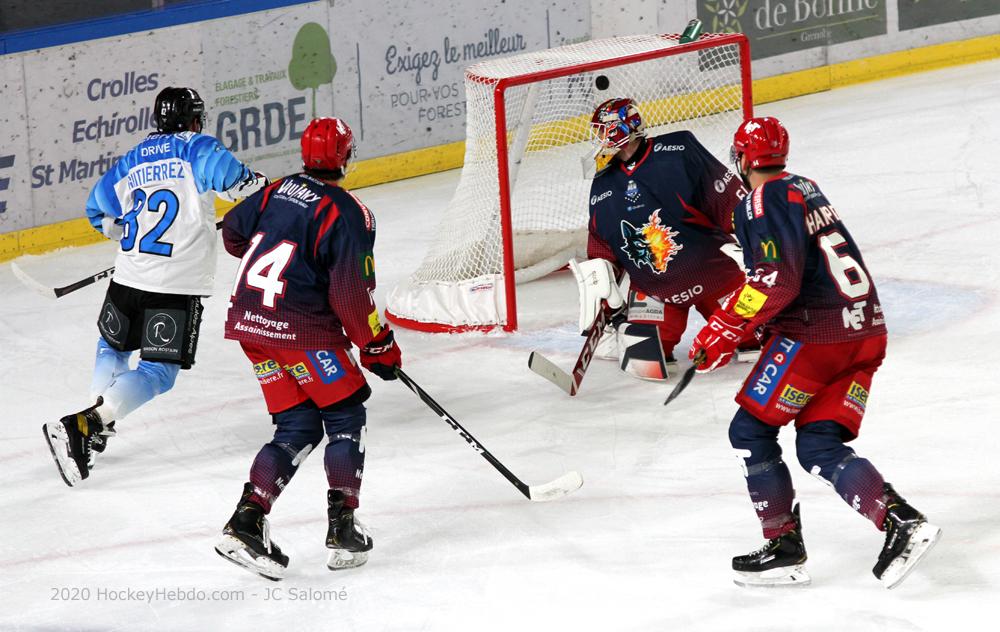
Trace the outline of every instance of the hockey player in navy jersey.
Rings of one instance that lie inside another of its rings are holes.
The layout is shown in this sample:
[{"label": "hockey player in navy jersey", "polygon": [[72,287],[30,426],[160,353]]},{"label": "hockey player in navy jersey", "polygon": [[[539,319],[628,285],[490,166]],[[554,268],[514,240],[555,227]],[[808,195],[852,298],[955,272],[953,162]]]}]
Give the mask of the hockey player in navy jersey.
[{"label": "hockey player in navy jersey", "polygon": [[266,515],[307,456],[327,437],[323,458],[327,477],[329,569],[334,570],[364,565],[373,542],[355,516],[364,467],[365,403],[371,392],[350,348],[359,347],[361,366],[384,380],[396,380],[395,369],[401,366],[401,355],[391,330],[382,323],[374,302],[375,278],[373,251],[376,231],[374,216],[360,200],[340,185],[354,152],[353,134],[345,122],[337,118],[322,118],[311,121],[301,140],[304,172],[283,178],[238,204],[224,219],[223,234],[226,251],[241,258],[226,323],[226,337],[239,341],[254,369],[275,428],[274,438],[257,453],[241,498],[216,547],[218,553],[237,564],[271,579],[280,579],[289,560],[270,538]]},{"label": "hockey player in navy jersey", "polygon": [[941,531],[901,498],[873,465],[845,445],[859,434],[873,376],[884,358],[887,336],[879,296],[858,248],[838,214],[814,181],[784,171],[790,142],[786,130],[776,118],[750,118],[734,133],[733,160],[751,192],[735,209],[734,220],[749,275],[741,290],[716,311],[696,338],[688,354],[703,373],[725,366],[745,332],[762,325],[766,328],[765,349],[735,398],[740,407],[729,427],[730,442],[742,461],[747,486],[767,543],[760,550],[732,559],[738,585],[767,585],[809,583],[801,523],[792,483],[777,440],[780,427],[795,421],[798,463],[807,471],[829,484],[848,504],[887,535],[873,572],[889,589],[899,584],[938,539]]},{"label": "hockey player in navy jersey", "polygon": [[[598,172],[591,185],[587,261],[570,263],[581,291],[580,329],[587,331],[605,305],[616,312],[614,329],[607,331],[597,354],[613,358],[616,350],[622,371],[644,379],[665,380],[677,365],[672,353],[684,332],[691,306],[707,318],[718,306],[721,299],[741,286],[745,274],[733,255],[739,251],[732,233],[731,211],[744,192],[738,178],[702,146],[691,132],[679,131],[648,138],[639,110],[630,98],[613,98],[597,106],[590,124],[598,145]],[[624,297],[615,281],[627,273],[631,288]],[[748,350],[760,348],[751,331],[743,347]]]},{"label": "hockey player in navy jersey", "polygon": [[[42,428],[63,480],[71,487],[89,476],[94,452],[103,452],[108,437],[114,434],[114,424],[145,403],[172,388],[180,369],[189,369],[194,363],[202,310],[200,297],[212,294],[216,261],[215,215],[212,200],[216,192],[230,200],[249,194],[266,183],[264,177],[251,171],[213,137],[202,134],[204,103],[194,89],[169,87],[158,93],[153,110],[157,129],[114,164],[95,184],[86,203],[86,214],[93,228],[119,243],[114,272],[97,323],[99,334],[89,407]],[[129,366],[130,355],[138,349],[140,359],[135,369]]]}]

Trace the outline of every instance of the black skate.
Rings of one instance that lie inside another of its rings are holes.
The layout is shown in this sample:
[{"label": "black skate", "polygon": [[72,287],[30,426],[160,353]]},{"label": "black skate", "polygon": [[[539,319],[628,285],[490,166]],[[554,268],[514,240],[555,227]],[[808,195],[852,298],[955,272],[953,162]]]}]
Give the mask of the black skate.
[{"label": "black skate", "polygon": [[897,494],[890,484],[884,483],[884,492],[887,497],[887,513],[883,524],[886,534],[885,543],[872,572],[889,590],[899,585],[913,569],[922,557],[935,545],[941,534],[941,529],[927,522],[926,518]]},{"label": "black skate", "polygon": [[792,510],[796,525],[794,530],[768,541],[761,549],[746,555],[734,557],[732,561],[732,567],[736,574],[734,581],[737,585],[746,587],[755,586],[766,587],[796,585],[807,585],[812,581],[804,567],[807,557],[802,534],[798,503]]},{"label": "black skate", "polygon": [[103,398],[98,397],[97,404],[75,414],[66,416],[54,423],[43,424],[43,433],[61,477],[68,486],[74,486],[89,476],[92,438],[105,431],[105,426],[96,410],[103,402]]},{"label": "black skate", "polygon": [[281,551],[277,544],[270,540],[268,523],[262,507],[256,503],[248,500],[253,491],[253,485],[245,482],[243,494],[235,512],[223,529],[223,535],[214,548],[219,555],[238,565],[273,581],[282,579],[289,560]]},{"label": "black skate", "polygon": [[364,526],[354,515],[354,509],[343,507],[345,497],[344,493],[338,490],[328,490],[328,512],[329,524],[326,544],[327,548],[331,549],[327,565],[330,570],[340,570],[357,567],[366,563],[368,559],[368,552],[373,548],[373,541]]},{"label": "black skate", "polygon": [[90,435],[89,442],[91,451],[88,460],[88,468],[93,469],[95,465],[96,455],[105,451],[107,446],[107,442],[110,437],[116,436],[115,425],[115,421],[111,421],[105,425],[103,430],[99,433]]}]

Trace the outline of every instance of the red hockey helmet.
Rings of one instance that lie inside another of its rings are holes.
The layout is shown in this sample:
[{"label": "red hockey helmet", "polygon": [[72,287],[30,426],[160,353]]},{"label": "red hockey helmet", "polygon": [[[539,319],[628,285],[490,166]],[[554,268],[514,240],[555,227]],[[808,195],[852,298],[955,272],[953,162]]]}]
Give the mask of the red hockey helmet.
[{"label": "red hockey helmet", "polygon": [[750,119],[741,124],[734,136],[731,152],[731,157],[735,165],[740,168],[740,155],[746,155],[750,168],[785,166],[790,143],[787,131],[778,119],[771,117],[760,117]]},{"label": "red hockey helmet", "polygon": [[640,112],[632,99],[619,97],[610,99],[600,104],[593,113],[590,124],[592,133],[599,146],[599,155],[613,155],[630,141],[636,138],[645,136],[645,128]]},{"label": "red hockey helmet", "polygon": [[301,146],[303,165],[306,170],[323,171],[345,170],[354,153],[353,134],[349,126],[340,118],[333,118],[325,117],[311,120],[301,138]]}]

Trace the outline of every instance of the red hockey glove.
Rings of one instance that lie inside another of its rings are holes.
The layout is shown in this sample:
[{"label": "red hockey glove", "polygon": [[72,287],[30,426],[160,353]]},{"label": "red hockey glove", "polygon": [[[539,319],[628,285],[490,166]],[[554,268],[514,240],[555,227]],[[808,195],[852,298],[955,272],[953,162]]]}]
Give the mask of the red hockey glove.
[{"label": "red hockey glove", "polygon": [[706,373],[726,365],[731,359],[734,351],[738,345],[746,336],[747,321],[720,308],[714,312],[704,327],[696,336],[689,353],[689,357],[695,364],[697,373]]},{"label": "red hockey glove", "polygon": [[400,348],[394,343],[394,333],[387,327],[360,351],[360,362],[370,372],[387,381],[398,379],[394,370],[402,365]]}]

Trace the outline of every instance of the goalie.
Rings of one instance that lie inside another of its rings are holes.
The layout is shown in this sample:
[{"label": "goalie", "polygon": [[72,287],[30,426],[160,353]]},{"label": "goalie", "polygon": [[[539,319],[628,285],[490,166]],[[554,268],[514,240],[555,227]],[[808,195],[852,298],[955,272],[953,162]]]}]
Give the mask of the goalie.
[{"label": "goalie", "polygon": [[[584,332],[594,324],[600,309],[610,309],[613,315],[595,355],[619,360],[622,371],[643,379],[664,380],[677,369],[673,351],[685,331],[689,309],[693,307],[707,319],[719,307],[720,301],[743,285],[746,275],[735,257],[740,252],[733,236],[732,210],[745,193],[738,177],[708,152],[690,131],[677,131],[647,139],[641,114],[631,98],[613,98],[599,105],[591,118],[591,128],[598,147],[596,152],[597,172],[591,187],[589,212],[588,261],[570,263],[580,289],[580,327]],[[744,360],[759,354],[759,344],[751,331],[739,344]]]}]

